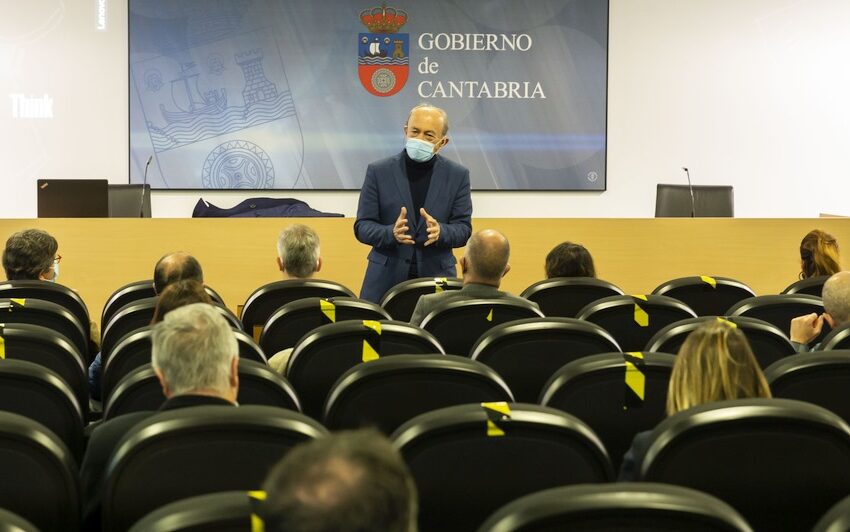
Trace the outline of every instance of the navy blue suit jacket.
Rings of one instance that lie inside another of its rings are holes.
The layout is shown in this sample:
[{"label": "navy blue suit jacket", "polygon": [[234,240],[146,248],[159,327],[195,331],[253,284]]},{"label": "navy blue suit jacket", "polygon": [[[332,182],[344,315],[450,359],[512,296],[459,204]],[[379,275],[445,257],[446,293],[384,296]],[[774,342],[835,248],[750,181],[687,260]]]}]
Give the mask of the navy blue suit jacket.
[{"label": "navy blue suit jacket", "polygon": [[[354,228],[356,238],[361,242],[372,246],[362,287],[360,297],[377,303],[392,286],[407,279],[411,259],[415,252],[419,277],[456,277],[456,260],[452,253],[452,248],[464,246],[471,235],[471,222],[472,208],[468,169],[437,154],[423,208],[440,223],[440,236],[437,242],[425,248],[427,229],[425,220],[413,211],[413,203],[405,167],[404,151],[396,155],[373,163],[368,166],[358,205],[357,217]],[[410,236],[415,240],[415,245],[401,245],[394,239],[393,228],[402,206],[406,207]]]}]

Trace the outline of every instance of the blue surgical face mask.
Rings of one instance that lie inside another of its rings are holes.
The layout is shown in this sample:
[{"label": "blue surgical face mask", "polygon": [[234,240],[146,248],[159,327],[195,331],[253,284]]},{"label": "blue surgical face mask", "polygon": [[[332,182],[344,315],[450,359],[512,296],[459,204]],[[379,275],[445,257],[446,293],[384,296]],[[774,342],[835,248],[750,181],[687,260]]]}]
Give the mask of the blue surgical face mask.
[{"label": "blue surgical face mask", "polygon": [[409,157],[415,161],[420,162],[428,162],[434,155],[434,144],[419,139],[411,138],[407,138],[405,146],[406,151]]},{"label": "blue surgical face mask", "polygon": [[54,275],[52,279],[50,279],[50,281],[56,283],[59,275],[59,262],[54,260],[54,264],[53,267],[54,271]]}]

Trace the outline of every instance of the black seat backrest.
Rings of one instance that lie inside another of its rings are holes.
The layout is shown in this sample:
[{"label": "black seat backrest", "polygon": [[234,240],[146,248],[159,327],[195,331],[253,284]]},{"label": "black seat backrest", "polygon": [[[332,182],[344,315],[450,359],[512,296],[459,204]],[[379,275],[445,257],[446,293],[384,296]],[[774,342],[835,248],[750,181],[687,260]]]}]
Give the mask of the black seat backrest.
[{"label": "black seat backrest", "polygon": [[451,290],[460,290],[463,285],[462,278],[419,278],[401,282],[390,289],[383,297],[380,304],[396,321],[410,321],[417,302],[421,296]]},{"label": "black seat backrest", "polygon": [[578,318],[597,324],[610,333],[623,351],[641,351],[649,339],[658,331],[664,327],[679,320],[696,317],[692,310],[685,304],[675,299],[664,296],[653,295],[639,296],[626,295],[604,298],[588,305],[579,312]]},{"label": "black seat backrest", "polygon": [[122,338],[133,332],[146,327],[151,324],[158,300],[157,296],[133,301],[129,303],[115,312],[109,322],[103,325],[102,334],[101,351],[102,363],[105,364],[109,359],[114,348]]},{"label": "black seat backrest", "polygon": [[0,298],[37,299],[56,303],[71,312],[82,326],[88,341],[90,330],[89,325],[90,321],[88,309],[80,296],[68,287],[54,282],[37,280],[10,280],[0,283]]},{"label": "black seat backrest", "polygon": [[[779,295],[771,295],[759,296],[742,300],[727,311],[727,316],[741,316],[757,318],[770,323],[774,325],[787,335],[790,330],[790,323],[793,318],[812,313],[822,314],[824,312],[822,300],[815,296],[804,294],[783,294]],[[831,328],[825,323],[822,333],[811,343],[820,343],[827,334]]]},{"label": "black seat backrest", "polygon": [[822,297],[822,293],[823,285],[830,276],[828,275],[819,276],[811,277],[794,282],[783,290],[781,294],[806,294],[818,297]]},{"label": "black seat backrest", "polygon": [[669,417],[653,431],[644,460],[639,468],[642,480],[687,486],[716,496],[734,507],[757,530],[810,530],[820,516],[850,491],[850,427],[836,415],[821,407],[798,401],[774,398],[724,401],[696,406]]},{"label": "black seat backrest", "polygon": [[267,284],[256,289],[247,299],[242,309],[241,318],[245,331],[252,335],[255,339],[259,339],[264,325],[275,311],[287,303],[309,297],[327,298],[342,297],[356,297],[353,292],[341,284],[331,281],[311,279],[288,279]]},{"label": "black seat backrest", "polygon": [[833,506],[818,522],[811,531],[813,532],[836,532],[846,530],[850,530],[850,496],[844,498]]},{"label": "black seat backrest", "polygon": [[420,414],[443,407],[461,404],[513,400],[512,394],[503,381],[491,368],[467,358],[448,355],[400,355],[383,358],[355,366],[343,374],[329,392],[324,411],[324,425],[333,430],[374,426],[388,434],[406,421]]},{"label": "black seat backrest", "polygon": [[497,403],[493,404],[466,404],[425,413],[412,419],[399,428],[391,438],[409,466],[419,493],[419,531],[463,532],[475,530],[491,513],[511,500],[546,488],[577,483],[609,482],[613,477],[613,471],[604,447],[587,425],[570,415],[551,408],[519,403]]},{"label": "black seat backrest", "polygon": [[40,423],[19,415],[7,412],[0,412],[0,469],[3,473],[4,482],[0,482],[0,498],[3,507],[29,521],[43,532],[56,532],[80,529],[80,498],[76,463],[71,453],[59,438]]},{"label": "black seat backrest", "polygon": [[486,331],[499,324],[521,319],[543,317],[542,313],[530,302],[514,299],[463,299],[447,301],[438,305],[422,320],[421,327],[435,336],[448,354],[468,356],[474,344]]},{"label": "black seat backrest", "polygon": [[471,358],[492,367],[507,383],[518,402],[536,403],[544,385],[557,370],[567,363],[587,355],[619,351],[619,346],[607,331],[592,323],[572,318],[547,317],[518,320],[495,326],[483,334],[472,348]]},{"label": "black seat backrest", "polygon": [[777,361],[797,353],[794,347],[788,339],[786,334],[773,325],[760,319],[741,316],[732,317],[703,317],[687,319],[668,325],[656,333],[647,343],[644,350],[677,354],[688,335],[706,322],[722,319],[734,324],[746,337],[761,368],[765,368]]},{"label": "black seat backrest", "polygon": [[[153,279],[148,279],[130,283],[119,288],[109,297],[103,309],[100,323],[103,328],[110,320],[114,313],[124,306],[134,301],[147,298],[156,297],[156,293],[153,285]],[[208,286],[205,286],[205,290],[214,302],[224,306],[225,304],[222,298],[215,290]]]},{"label": "black seat backrest", "polygon": [[766,369],[765,374],[774,397],[799,400],[818,405],[832,411],[850,424],[850,402],[846,399],[850,389],[850,350],[832,350],[809,353],[780,360]]},{"label": "black seat backrest", "polygon": [[84,357],[88,357],[88,322],[84,328],[73,314],[63,306],[52,302],[35,299],[7,299],[0,299],[0,323],[10,324],[15,323],[29,324],[42,326],[52,330],[68,339]]},{"label": "black seat backrest", "polygon": [[610,282],[590,277],[556,277],[536,282],[522,292],[520,296],[538,304],[544,315],[552,317],[565,317],[574,318],[580,310],[589,304],[602,298],[619,295],[623,295],[623,291],[618,287]]},{"label": "black seat backrest", "polygon": [[302,338],[295,347],[288,361],[286,375],[299,394],[305,413],[316,419],[321,419],[325,400],[330,389],[343,373],[357,364],[370,361],[380,357],[399,354],[430,354],[443,353],[443,349],[430,333],[407,323],[395,321],[350,320],[320,326]]},{"label": "black seat backrest", "polygon": [[389,320],[391,316],[380,306],[373,302],[351,297],[336,297],[327,299],[312,297],[290,302],[275,310],[264,326],[262,334],[258,343],[269,358],[281,350],[294,347],[302,337],[321,325],[349,320]]},{"label": "black seat backrest", "polygon": [[89,392],[85,361],[78,349],[69,339],[46,327],[25,323],[8,323],[0,325],[0,337],[3,341],[6,359],[31,362],[54,372],[69,386],[84,414],[88,412]]},{"label": "black seat backrest", "polygon": [[619,469],[623,456],[638,432],[652,429],[666,417],[666,405],[669,381],[676,356],[660,353],[609,353],[588,356],[569,363],[555,373],[542,392],[540,399],[541,404],[562,410],[577,417],[589,425],[603,442],[616,469]]},{"label": "black seat backrest", "polygon": [[829,350],[850,349],[850,324],[846,324],[837,327],[825,336],[818,347],[819,350]]},{"label": "black seat backrest", "polygon": [[495,513],[479,528],[477,532],[552,532],[566,530],[573,532],[595,532],[609,530],[621,532],[642,532],[650,530],[657,532],[752,532],[751,526],[732,507],[717,498],[701,492],[683,487],[656,483],[631,483],[593,484],[558,487],[528,495],[507,504]]},{"label": "black seat backrest", "polygon": [[[267,366],[251,360],[239,360],[239,391],[237,399],[240,404],[248,404],[272,406],[300,411],[300,402],[295,391],[287,381]],[[126,413],[157,410],[165,401],[161,386],[151,365],[146,364],[131,371],[114,387],[110,395],[105,398],[103,419],[107,420]]]},{"label": "black seat backrest", "polygon": [[[105,402],[115,387],[128,373],[135,369],[151,362],[152,340],[152,333],[151,326],[146,326],[124,336],[112,350],[111,354],[103,366],[101,381],[102,390],[101,396]],[[267,365],[267,361],[261,349],[243,330],[233,330],[239,349],[240,359],[251,360]]]},{"label": "black seat backrest", "polygon": [[0,532],[40,532],[33,524],[14,513],[4,509],[0,508]]},{"label": "black seat backrest", "polygon": [[27,361],[0,359],[0,410],[21,415],[40,423],[57,435],[69,449],[76,460],[80,463],[83,451],[83,437],[84,411],[69,386],[55,373],[41,366]]},{"label": "black seat backrest", "polygon": [[733,305],[742,300],[756,295],[751,288],[742,282],[727,277],[707,276],[692,276],[670,280],[658,286],[652,293],[656,295],[662,295],[674,298],[685,303],[699,316],[715,316],[722,315]]},{"label": "black seat backrest", "polygon": [[199,406],[158,413],[136,425],[121,442],[112,455],[108,466],[103,503],[103,524],[106,531],[124,530],[146,514],[170,502],[193,496],[222,491],[259,489],[267,472],[290,449],[297,444],[327,434],[326,430],[314,421],[296,412],[267,406]]},{"label": "black seat backrest", "polygon": [[225,532],[252,532],[252,515],[256,515],[257,499],[251,496],[257,492],[227,491],[191,497],[167,504],[148,514],[131,527],[129,532],[188,532],[192,531]]}]

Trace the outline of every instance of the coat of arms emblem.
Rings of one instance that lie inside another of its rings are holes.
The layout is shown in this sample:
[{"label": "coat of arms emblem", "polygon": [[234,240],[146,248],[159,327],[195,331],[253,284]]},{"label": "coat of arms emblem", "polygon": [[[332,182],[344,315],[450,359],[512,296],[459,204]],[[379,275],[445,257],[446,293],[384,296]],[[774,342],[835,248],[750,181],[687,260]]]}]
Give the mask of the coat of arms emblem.
[{"label": "coat of arms emblem", "polygon": [[364,88],[373,95],[384,97],[394,95],[403,88],[408,78],[409,68],[409,34],[397,33],[407,21],[407,12],[383,5],[360,12],[360,20],[368,29],[370,33],[359,33],[358,69],[359,77]]}]

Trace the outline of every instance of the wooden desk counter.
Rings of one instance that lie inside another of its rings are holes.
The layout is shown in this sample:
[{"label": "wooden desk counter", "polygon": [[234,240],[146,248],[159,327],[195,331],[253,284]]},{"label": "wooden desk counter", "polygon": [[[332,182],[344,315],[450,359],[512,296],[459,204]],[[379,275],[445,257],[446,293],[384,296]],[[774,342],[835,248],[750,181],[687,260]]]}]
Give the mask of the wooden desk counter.
[{"label": "wooden desk counter", "polygon": [[[557,243],[568,240],[584,244],[594,256],[598,277],[611,281],[629,293],[647,293],[666,280],[687,275],[713,275],[733,277],[748,284],[759,294],[777,293],[797,278],[799,267],[798,243],[809,230],[819,227],[835,235],[840,245],[850,243],[850,219],[474,219],[474,229],[497,228],[507,235],[512,245],[511,268],[502,287],[515,294],[542,278],[545,255]],[[46,230],[57,238],[62,259],[59,282],[79,291],[96,322],[108,296],[122,284],[152,277],[154,263],[164,254],[182,249],[196,256],[204,268],[206,283],[218,291],[232,310],[243,303],[256,287],[282,278],[275,261],[277,235],[283,227],[296,222],[310,224],[320,234],[323,268],[317,277],[339,281],[358,294],[369,248],[354,239],[352,218],[273,219],[231,219],[78,219],[0,220],[0,234],[5,238],[13,232],[32,226]]]}]

